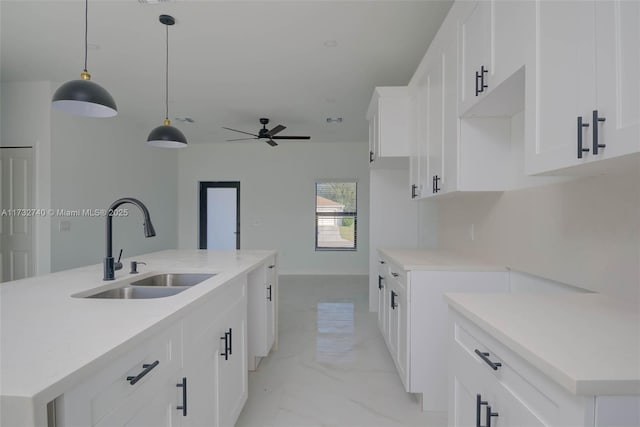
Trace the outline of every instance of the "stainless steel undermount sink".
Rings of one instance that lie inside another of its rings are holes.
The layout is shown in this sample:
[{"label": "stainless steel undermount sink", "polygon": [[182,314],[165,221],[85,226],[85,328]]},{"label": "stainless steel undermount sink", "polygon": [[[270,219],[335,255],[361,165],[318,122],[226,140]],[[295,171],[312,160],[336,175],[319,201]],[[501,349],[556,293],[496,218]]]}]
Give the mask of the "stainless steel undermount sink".
[{"label": "stainless steel undermount sink", "polygon": [[177,294],[216,275],[214,274],[165,273],[164,273],[146,277],[132,282],[123,283],[121,286],[91,294],[83,297],[84,298],[115,299],[146,299],[163,298]]},{"label": "stainless steel undermount sink", "polygon": [[132,286],[141,286],[164,287],[187,287],[195,285],[214,276],[214,274],[193,274],[177,273],[175,274],[168,273],[164,274],[158,274],[134,281],[129,284]]}]

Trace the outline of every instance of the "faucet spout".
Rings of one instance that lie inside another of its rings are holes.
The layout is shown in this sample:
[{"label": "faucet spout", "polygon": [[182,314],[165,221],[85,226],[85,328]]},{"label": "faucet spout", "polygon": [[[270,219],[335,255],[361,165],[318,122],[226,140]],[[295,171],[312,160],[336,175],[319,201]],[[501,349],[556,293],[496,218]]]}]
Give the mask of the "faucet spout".
[{"label": "faucet spout", "polygon": [[120,206],[126,203],[132,204],[138,207],[142,212],[144,216],[143,230],[145,237],[152,237],[156,235],[148,210],[142,202],[134,198],[127,197],[121,198],[112,203],[107,212],[106,223],[106,252],[103,264],[104,266],[104,275],[103,280],[114,280],[115,276],[115,265],[113,255],[112,243],[113,239],[112,233],[113,219],[113,211]]}]

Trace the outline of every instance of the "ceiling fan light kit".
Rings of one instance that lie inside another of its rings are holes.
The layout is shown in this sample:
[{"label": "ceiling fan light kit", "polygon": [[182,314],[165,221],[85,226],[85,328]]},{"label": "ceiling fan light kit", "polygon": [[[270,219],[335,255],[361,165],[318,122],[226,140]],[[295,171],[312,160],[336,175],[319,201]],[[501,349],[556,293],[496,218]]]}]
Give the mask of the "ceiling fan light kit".
[{"label": "ceiling fan light kit", "polygon": [[175,20],[172,16],[163,14],[159,16],[159,20],[166,28],[166,42],[165,95],[165,118],[163,124],[153,129],[148,136],[147,140],[147,144],[155,147],[176,148],[187,147],[187,142],[186,138],[182,132],[176,128],[172,126],[168,116],[168,64],[169,58],[168,31],[168,27],[175,24]]},{"label": "ceiling fan light kit", "polygon": [[251,135],[253,138],[247,138],[231,139],[226,141],[237,141],[259,139],[266,139],[265,142],[271,146],[275,146],[279,145],[273,139],[304,140],[309,140],[311,136],[289,136],[275,135],[287,128],[282,125],[278,125],[269,131],[266,126],[271,121],[267,118],[260,118],[260,122],[263,126],[257,134],[247,132],[226,127],[222,127],[225,129],[244,134]]},{"label": "ceiling fan light kit", "polygon": [[85,38],[84,43],[85,47],[84,68],[79,80],[73,80],[65,83],[58,88],[54,94],[52,100],[52,106],[57,109],[65,112],[82,116],[103,118],[117,116],[117,106],[112,96],[106,90],[96,83],[90,80],[91,76],[87,70],[87,50],[88,44],[87,40],[88,26],[88,0],[85,0]]}]

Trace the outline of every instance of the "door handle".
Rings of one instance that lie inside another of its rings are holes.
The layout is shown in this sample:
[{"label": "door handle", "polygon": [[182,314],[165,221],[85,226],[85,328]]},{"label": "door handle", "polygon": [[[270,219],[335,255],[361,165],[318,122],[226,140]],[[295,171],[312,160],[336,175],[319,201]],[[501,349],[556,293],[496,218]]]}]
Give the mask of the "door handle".
[{"label": "door handle", "polygon": [[268,301],[272,301],[272,287],[270,284],[267,288],[268,292],[267,299]]},{"label": "door handle", "polygon": [[578,115],[577,120],[577,158],[583,158],[583,152],[588,152],[591,150],[588,148],[583,148],[583,128],[589,127],[589,123],[583,123],[583,117]]},{"label": "door handle", "polygon": [[395,293],[392,289],[391,294],[391,308],[395,310],[395,309],[397,306],[395,299],[397,297],[397,293]]},{"label": "door handle", "polygon": [[151,364],[144,364],[142,365],[143,369],[138,375],[134,376],[130,376],[126,377],[126,380],[129,381],[130,385],[134,385],[141,379],[145,376],[153,369],[159,364],[159,360],[157,360]]},{"label": "door handle", "polygon": [[182,388],[182,402],[183,402],[181,406],[176,406],[177,411],[178,410],[182,410],[182,415],[186,417],[187,415],[187,378],[183,377],[181,383],[176,384],[176,387],[181,388]]},{"label": "door handle", "polygon": [[382,280],[383,282],[383,277],[379,275],[378,276],[378,286],[379,290],[382,290],[383,289]]},{"label": "door handle", "polygon": [[499,367],[503,365],[499,362],[493,362],[489,359],[490,353],[486,352],[481,352],[480,350],[476,349],[475,348],[475,353],[486,363],[492,368],[492,369],[497,371]]},{"label": "door handle", "polygon": [[592,113],[592,121],[594,125],[593,132],[593,143],[592,147],[593,149],[592,154],[596,155],[599,154],[599,148],[605,148],[607,144],[599,144],[599,136],[598,134],[599,130],[599,126],[598,126],[600,122],[603,122],[607,119],[604,117],[598,117],[598,110],[594,110]]}]

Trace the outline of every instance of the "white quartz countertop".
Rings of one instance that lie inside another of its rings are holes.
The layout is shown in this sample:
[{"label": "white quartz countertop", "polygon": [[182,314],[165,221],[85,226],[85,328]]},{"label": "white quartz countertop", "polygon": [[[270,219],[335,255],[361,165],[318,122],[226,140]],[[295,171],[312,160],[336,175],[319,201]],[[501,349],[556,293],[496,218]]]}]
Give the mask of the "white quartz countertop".
[{"label": "white quartz countertop", "polygon": [[409,271],[507,271],[507,267],[493,264],[471,257],[444,250],[404,249],[397,249],[383,248],[378,250],[381,255],[388,258],[404,270]]},{"label": "white quartz countertop", "polygon": [[[168,250],[131,258],[148,263],[139,267],[140,274],[132,275],[128,273],[129,259],[123,261],[124,269],[116,272],[116,281],[103,282],[101,264],[0,284],[0,392],[3,398],[53,399],[73,382],[105,363],[107,353],[122,353],[141,338],[152,335],[187,311],[190,304],[232,279],[256,267],[275,251],[254,251]],[[101,286],[116,287],[118,283],[166,272],[171,273],[218,273],[211,278],[178,294],[164,298],[140,300],[92,299],[71,297],[74,294]]]},{"label": "white quartz countertop", "polygon": [[571,393],[577,395],[640,395],[640,307],[599,294],[445,294],[446,299],[451,307],[469,319]]}]

